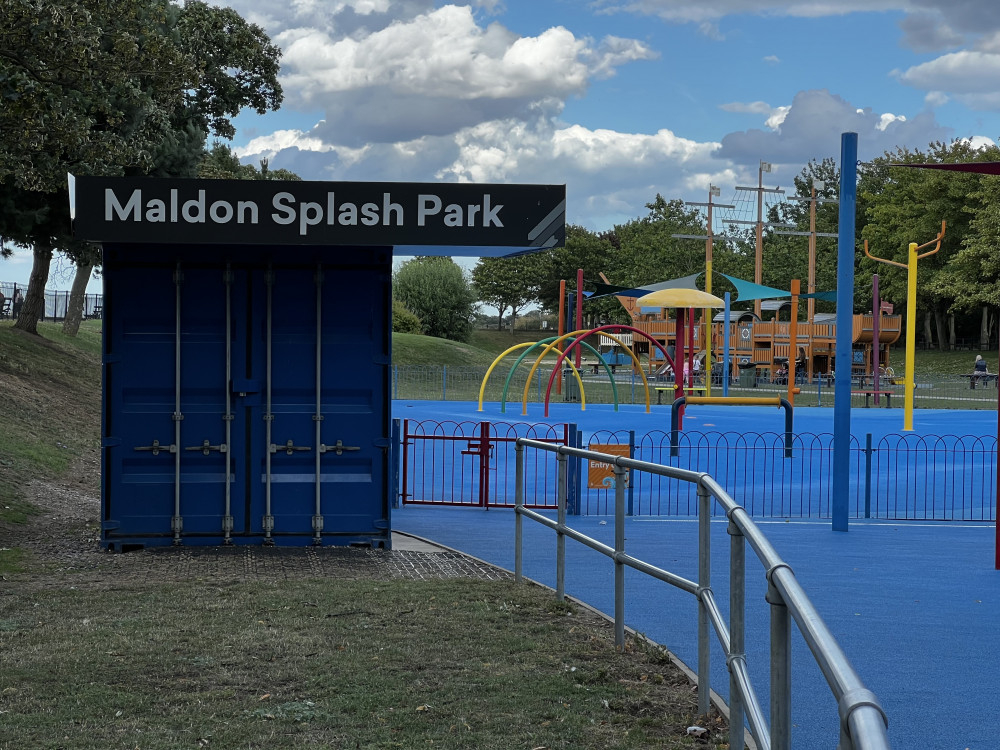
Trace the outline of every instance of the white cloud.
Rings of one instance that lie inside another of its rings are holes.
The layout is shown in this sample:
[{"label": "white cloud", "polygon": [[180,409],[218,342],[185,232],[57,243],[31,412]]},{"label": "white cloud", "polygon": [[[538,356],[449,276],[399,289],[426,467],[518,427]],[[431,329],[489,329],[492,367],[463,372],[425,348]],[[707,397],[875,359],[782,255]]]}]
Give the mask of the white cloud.
[{"label": "white cloud", "polygon": [[1000,108],[1000,97],[996,90],[996,82],[1000,74],[1000,54],[977,51],[964,50],[941,56],[933,60],[910,68],[898,76],[902,82],[916,88],[936,92],[943,92],[973,108],[993,110]]},{"label": "white cloud", "polygon": [[967,142],[975,149],[993,148],[998,144],[993,139],[986,136],[977,135],[969,138],[958,139]]},{"label": "white cloud", "polygon": [[764,61],[771,64],[778,64],[781,62],[779,57],[776,55],[768,55],[763,58]]},{"label": "white cloud", "polygon": [[282,79],[288,106],[325,110],[327,124],[314,135],[355,146],[371,141],[389,143],[408,140],[424,135],[445,135],[481,123],[512,117],[524,118],[557,116],[568,98],[583,95],[593,80],[610,78],[622,64],[657,58],[658,54],[642,42],[610,35],[599,41],[578,37],[564,27],[552,27],[535,36],[518,36],[496,22],[480,28],[470,8],[450,5],[398,19],[373,31],[346,36],[331,29],[296,26],[280,32],[275,41],[284,49]]},{"label": "white cloud", "polygon": [[761,101],[754,101],[756,102],[744,103],[734,102],[720,105],[720,109],[730,112],[741,113],[761,114],[766,115],[765,125],[772,130],[779,128],[787,115],[789,108],[788,106],[773,107],[765,102]]},{"label": "white cloud", "polygon": [[716,0],[701,0],[695,3],[688,0],[598,0],[596,6],[606,12],[624,12],[655,16],[671,22],[693,22],[700,23],[734,15],[757,15],[819,17],[847,14],[858,11],[883,11],[910,7],[912,3],[901,0],[815,0]]},{"label": "white cloud", "polygon": [[859,153],[864,158],[870,158],[899,146],[922,147],[935,140],[947,141],[952,133],[937,123],[931,113],[925,111],[910,119],[890,114],[875,113],[869,108],[859,108],[825,90],[798,92],[778,127],[769,130],[757,129],[731,133],[723,138],[717,157],[736,163],[749,164],[761,159],[777,163],[801,166],[811,159],[838,155],[841,133],[856,132],[859,137]]}]

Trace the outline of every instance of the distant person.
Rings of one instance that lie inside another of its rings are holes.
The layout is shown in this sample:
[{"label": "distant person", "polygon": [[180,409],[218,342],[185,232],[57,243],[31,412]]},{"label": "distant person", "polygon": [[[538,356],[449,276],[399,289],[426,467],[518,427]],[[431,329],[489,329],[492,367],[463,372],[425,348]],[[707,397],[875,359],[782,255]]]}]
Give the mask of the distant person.
[{"label": "distant person", "polygon": [[6,302],[6,298],[2,291],[0,291],[0,317],[2,317],[5,311]]},{"label": "distant person", "polygon": [[974,365],[974,369],[972,379],[972,387],[975,387],[980,379],[987,379],[988,371],[987,362],[983,359],[981,355],[976,355],[976,359]]},{"label": "distant person", "polygon": [[17,318],[18,317],[23,306],[23,295],[20,288],[15,288],[13,299],[13,317]]},{"label": "distant person", "polygon": [[789,372],[786,364],[782,363],[779,367],[775,374],[775,384],[782,385],[787,384],[788,372]]},{"label": "distant person", "polygon": [[696,357],[693,361],[693,383],[700,383],[701,365],[701,360]]}]

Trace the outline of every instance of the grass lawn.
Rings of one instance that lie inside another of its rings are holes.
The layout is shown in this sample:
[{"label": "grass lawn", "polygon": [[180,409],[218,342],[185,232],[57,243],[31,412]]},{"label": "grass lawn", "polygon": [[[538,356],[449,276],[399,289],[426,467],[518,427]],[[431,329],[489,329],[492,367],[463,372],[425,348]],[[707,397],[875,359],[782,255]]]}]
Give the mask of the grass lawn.
[{"label": "grass lawn", "polygon": [[[719,719],[696,716],[696,697],[664,651],[632,640],[624,652],[615,651],[612,627],[585,610],[556,602],[551,593],[537,587],[492,581],[302,581],[275,583],[146,583],[135,585],[23,588],[0,598],[0,641],[5,663],[0,676],[0,748],[72,747],[76,750],[200,748],[416,748],[724,748]],[[707,743],[688,736],[685,729],[696,722],[713,730]]]}]

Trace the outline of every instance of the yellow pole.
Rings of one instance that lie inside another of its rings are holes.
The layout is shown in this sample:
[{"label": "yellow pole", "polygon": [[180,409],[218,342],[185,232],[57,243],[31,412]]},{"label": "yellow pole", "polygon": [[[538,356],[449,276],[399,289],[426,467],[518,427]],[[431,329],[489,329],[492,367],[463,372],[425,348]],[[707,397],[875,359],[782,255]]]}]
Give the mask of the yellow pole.
[{"label": "yellow pole", "polygon": [[[943,220],[941,229],[935,239],[918,246],[916,243],[909,243],[907,264],[876,257],[869,252],[867,240],[864,241],[864,251],[866,256],[873,260],[908,269],[907,299],[906,361],[904,371],[904,431],[913,431],[913,416],[915,381],[914,371],[915,367],[916,314],[917,260],[938,253],[946,230],[946,221]],[[919,255],[918,250],[935,244],[934,249]]]},{"label": "yellow pole", "polygon": [[916,328],[917,268],[918,252],[918,244],[912,241],[908,248],[908,280],[906,349],[904,416],[904,431],[913,431],[914,392],[915,388],[914,371]]}]

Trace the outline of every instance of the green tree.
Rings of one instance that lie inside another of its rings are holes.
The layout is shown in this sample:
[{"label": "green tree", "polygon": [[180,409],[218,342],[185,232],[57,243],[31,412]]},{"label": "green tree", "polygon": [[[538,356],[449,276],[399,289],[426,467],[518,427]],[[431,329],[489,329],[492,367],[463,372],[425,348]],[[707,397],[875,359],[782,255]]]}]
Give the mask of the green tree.
[{"label": "green tree", "polygon": [[73,240],[70,229],[65,174],[150,174],[194,177],[209,131],[228,138],[235,132],[229,118],[248,106],[262,112],[280,105],[281,90],[277,80],[279,52],[259,27],[245,22],[234,11],[193,1],[180,6],[166,0],[0,0],[0,93],[6,105],[0,111],[0,204],[6,209],[0,216],[0,253],[8,252],[10,244],[34,249],[34,266],[17,328],[34,333],[44,305],[44,289],[53,250],[58,247],[85,268],[100,261],[95,248]]},{"label": "green tree", "polygon": [[198,177],[205,179],[273,180],[282,181],[301,181],[300,177],[292,171],[283,169],[275,170],[269,169],[268,159],[262,159],[260,169],[252,164],[242,164],[239,159],[226,144],[216,141],[213,145],[211,150],[204,152],[198,167]]},{"label": "green tree", "polygon": [[[997,149],[975,149],[966,140],[949,143],[931,143],[927,152],[898,149],[874,160],[859,172],[859,205],[864,207],[866,222],[862,234],[874,255],[906,264],[909,242],[922,244],[933,239],[940,230],[942,221],[947,221],[947,231],[939,252],[920,261],[918,268],[917,306],[924,316],[924,337],[928,342],[936,340],[940,349],[947,349],[955,344],[954,310],[961,306],[959,295],[964,295],[962,261],[957,255],[972,234],[971,223],[974,211],[981,206],[980,192],[986,178],[980,174],[894,167],[895,163],[950,163],[996,160],[1000,155]],[[901,304],[907,300],[907,270],[864,258],[860,262],[859,289],[875,273],[879,274],[882,296]],[[976,284],[977,273],[967,281]]]},{"label": "green tree", "polygon": [[472,273],[473,286],[479,300],[499,309],[498,329],[502,328],[503,317],[506,310],[511,309],[510,328],[513,335],[516,316],[519,310],[537,299],[542,278],[541,274],[545,261],[535,252],[512,257],[502,258],[480,258]]},{"label": "green tree", "polygon": [[421,324],[419,318],[409,310],[398,300],[394,298],[392,310],[392,331],[396,333],[402,333],[421,334]]},{"label": "green tree", "polygon": [[[567,225],[565,246],[544,251],[538,255],[539,278],[537,298],[545,309],[558,311],[560,303],[560,281],[565,280],[567,291],[576,292],[577,269],[584,269],[585,289],[600,281],[600,273],[607,273],[612,262],[611,258],[613,247],[608,239],[577,225]],[[612,299],[613,307],[605,300],[598,300],[603,304],[587,303],[584,308],[586,314],[592,319],[600,315],[604,307],[613,310],[617,303]]]},{"label": "green tree", "polygon": [[466,342],[471,332],[471,324],[476,296],[461,269],[451,258],[422,256],[402,264],[393,277],[393,296],[420,319],[422,331],[426,335]]}]

